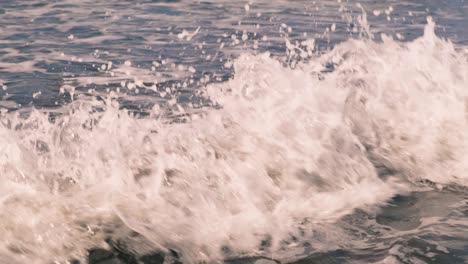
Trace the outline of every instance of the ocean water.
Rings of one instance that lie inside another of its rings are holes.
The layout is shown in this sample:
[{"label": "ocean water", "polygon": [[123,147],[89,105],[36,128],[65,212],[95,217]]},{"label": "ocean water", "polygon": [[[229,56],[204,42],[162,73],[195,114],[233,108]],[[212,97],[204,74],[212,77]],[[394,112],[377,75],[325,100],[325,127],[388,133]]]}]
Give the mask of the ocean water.
[{"label": "ocean water", "polygon": [[292,263],[468,263],[468,4],[467,0],[357,1],[255,0],[249,1],[135,0],[0,0],[0,263],[8,264],[213,263],[245,264]]}]

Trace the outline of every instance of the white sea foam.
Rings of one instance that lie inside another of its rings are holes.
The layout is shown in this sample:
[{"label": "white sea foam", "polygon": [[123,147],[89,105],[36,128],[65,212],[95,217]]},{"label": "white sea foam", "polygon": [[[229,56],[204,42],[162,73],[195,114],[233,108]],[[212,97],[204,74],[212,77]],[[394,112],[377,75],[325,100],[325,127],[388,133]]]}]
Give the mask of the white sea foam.
[{"label": "white sea foam", "polygon": [[[234,61],[235,76],[226,82],[202,88],[204,95],[220,105],[219,109],[206,108],[183,123],[173,123],[156,113],[146,118],[135,118],[112,101],[73,101],[52,124],[45,115],[33,109],[26,119],[18,113],[2,113],[0,129],[0,231],[0,257],[12,263],[48,263],[53,260],[64,261],[71,256],[82,256],[87,248],[102,245],[108,229],[114,230],[112,236],[119,236],[123,226],[144,235],[154,250],[177,249],[185,262],[217,261],[231,254],[266,254],[282,259],[293,259],[287,249],[300,247],[301,242],[310,242],[313,249],[324,249],[340,242],[340,233],[332,223],[357,208],[365,209],[381,204],[397,193],[410,190],[420,180],[429,180],[441,184],[467,185],[466,165],[467,145],[468,60],[465,55],[455,50],[452,44],[435,36],[433,22],[429,20],[424,36],[410,43],[402,43],[383,36],[383,44],[365,40],[350,40],[338,45],[330,52],[290,68],[266,54],[244,55]],[[393,172],[385,177],[379,176],[376,167]],[[334,236],[315,237],[317,230]],[[270,247],[260,250],[262,241],[268,241]]]}]

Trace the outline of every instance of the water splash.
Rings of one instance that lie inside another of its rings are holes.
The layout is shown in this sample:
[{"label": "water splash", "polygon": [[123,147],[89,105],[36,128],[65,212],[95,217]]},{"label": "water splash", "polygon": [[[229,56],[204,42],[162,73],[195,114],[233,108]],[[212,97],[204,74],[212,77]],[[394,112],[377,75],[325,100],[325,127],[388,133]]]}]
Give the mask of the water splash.
[{"label": "water splash", "polygon": [[146,118],[136,118],[112,100],[75,100],[51,121],[50,116],[33,109],[28,113],[2,113],[0,129],[0,218],[0,232],[4,235],[0,245],[0,256],[12,263],[47,263],[51,261],[65,261],[72,256],[81,258],[89,247],[102,246],[106,238],[123,236],[130,229],[145,237],[146,250],[177,251],[184,262],[217,261],[227,257],[243,255],[266,255],[285,260],[293,260],[311,252],[333,248],[349,238],[333,225],[337,220],[357,208],[371,210],[396,194],[419,188],[421,181],[430,181],[439,185],[456,184],[466,186],[468,181],[464,159],[466,155],[466,110],[468,62],[465,55],[456,50],[450,41],[437,38],[434,33],[434,24],[430,19],[423,37],[408,43],[401,43],[383,35],[383,44],[367,40],[349,40],[336,46],[332,51],[306,62],[298,63],[293,70],[267,55],[241,55],[234,63],[235,75],[230,81],[201,88],[203,95],[221,107],[204,109],[190,115],[185,122],[175,124],[156,111]]}]

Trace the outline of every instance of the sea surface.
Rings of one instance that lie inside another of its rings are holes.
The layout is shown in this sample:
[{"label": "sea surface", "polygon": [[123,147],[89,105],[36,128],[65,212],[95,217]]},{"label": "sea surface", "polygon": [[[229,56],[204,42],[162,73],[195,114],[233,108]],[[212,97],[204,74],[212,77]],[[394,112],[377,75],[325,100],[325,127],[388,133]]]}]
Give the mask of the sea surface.
[{"label": "sea surface", "polygon": [[214,1],[170,0],[0,0],[0,264],[88,264],[225,263],[230,264],[317,263],[468,263],[468,2],[464,0],[361,1],[289,0]]}]

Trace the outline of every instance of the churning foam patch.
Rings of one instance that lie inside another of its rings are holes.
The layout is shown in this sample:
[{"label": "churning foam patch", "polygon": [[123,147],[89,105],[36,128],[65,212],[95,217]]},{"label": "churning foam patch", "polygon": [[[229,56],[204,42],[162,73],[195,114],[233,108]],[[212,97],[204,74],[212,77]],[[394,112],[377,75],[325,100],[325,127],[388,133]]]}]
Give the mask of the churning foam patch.
[{"label": "churning foam patch", "polygon": [[[234,63],[235,75],[230,81],[201,88],[206,96],[221,106],[217,109],[206,108],[183,123],[173,123],[156,115],[136,119],[114,101],[75,101],[64,108],[67,113],[50,122],[48,116],[33,109],[26,119],[17,113],[1,114],[0,137],[0,231],[3,236],[0,246],[0,256],[12,263],[47,263],[52,260],[65,261],[71,256],[82,257],[88,248],[102,245],[108,236],[119,236],[129,228],[146,238],[151,250],[178,250],[184,262],[215,261],[232,255],[249,254],[266,254],[282,259],[293,259],[288,250],[309,241],[313,250],[325,250],[347,239],[332,224],[355,209],[378,206],[397,193],[411,190],[418,181],[429,180],[438,184],[467,184],[465,157],[467,153],[467,107],[468,63],[465,55],[455,49],[452,43],[435,37],[433,21],[429,21],[423,36],[413,42],[401,43],[384,36],[382,44],[367,40],[349,40],[336,46],[333,50],[291,69],[267,54],[240,56]],[[334,235],[319,239],[313,236],[317,230]],[[382,168],[391,173],[382,176]]]}]

